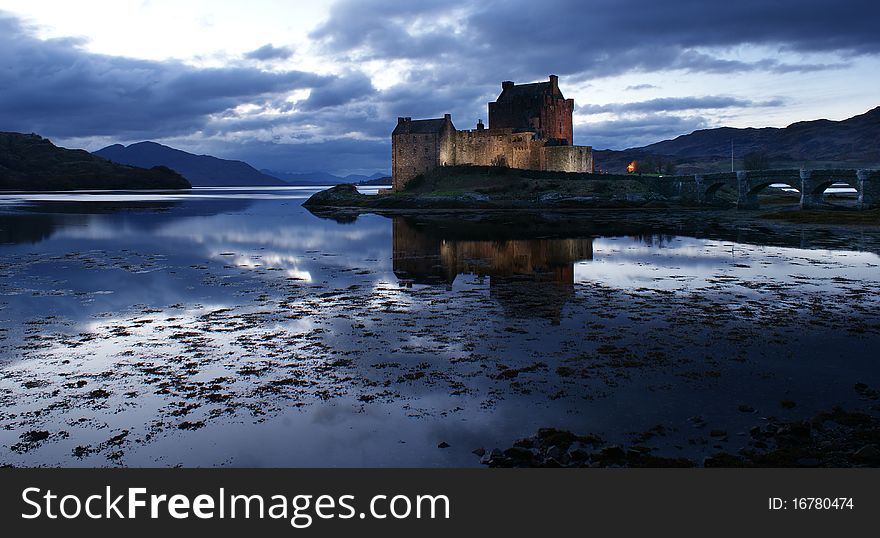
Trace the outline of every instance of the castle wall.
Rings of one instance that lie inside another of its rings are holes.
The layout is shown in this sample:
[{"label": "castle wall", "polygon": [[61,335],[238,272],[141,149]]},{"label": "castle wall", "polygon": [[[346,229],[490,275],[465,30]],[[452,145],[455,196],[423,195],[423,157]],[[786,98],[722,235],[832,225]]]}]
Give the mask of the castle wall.
[{"label": "castle wall", "polygon": [[474,131],[455,131],[454,156],[454,164],[461,165],[471,164],[489,166],[499,157],[503,157],[509,168],[536,169],[540,167],[540,152],[543,142],[533,140],[531,132],[519,133],[514,133],[509,129],[491,129]]},{"label": "castle wall", "polygon": [[441,166],[462,165],[492,166],[500,156],[509,168],[569,172],[593,172],[592,148],[588,146],[546,146],[544,140],[534,140],[532,132],[514,132],[510,129],[497,129],[462,131],[451,129],[440,133],[416,134],[405,133],[392,136],[392,158],[393,190],[400,190],[413,178]]},{"label": "castle wall", "polygon": [[438,133],[418,134],[406,134],[392,135],[392,167],[393,189],[400,190],[411,178],[440,166],[440,156],[441,138]]},{"label": "castle wall", "polygon": [[540,170],[566,172],[593,172],[594,168],[592,152],[592,148],[588,146],[547,146],[542,148],[541,147],[542,155]]}]

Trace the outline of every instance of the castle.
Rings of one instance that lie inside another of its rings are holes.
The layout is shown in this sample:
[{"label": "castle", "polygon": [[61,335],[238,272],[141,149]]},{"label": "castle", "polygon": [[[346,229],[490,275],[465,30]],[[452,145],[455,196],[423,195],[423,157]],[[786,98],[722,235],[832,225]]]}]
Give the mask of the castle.
[{"label": "castle", "polygon": [[588,146],[574,146],[572,118],[574,99],[565,99],[558,86],[558,76],[550,75],[548,82],[515,85],[512,81],[502,81],[502,91],[496,101],[488,103],[488,128],[479,120],[475,130],[456,130],[448,113],[442,118],[417,120],[407,117],[398,118],[398,123],[392,134],[392,162],[393,190],[401,190],[412,178],[441,166],[468,165],[501,165],[521,169],[572,172],[593,172],[592,148]]}]

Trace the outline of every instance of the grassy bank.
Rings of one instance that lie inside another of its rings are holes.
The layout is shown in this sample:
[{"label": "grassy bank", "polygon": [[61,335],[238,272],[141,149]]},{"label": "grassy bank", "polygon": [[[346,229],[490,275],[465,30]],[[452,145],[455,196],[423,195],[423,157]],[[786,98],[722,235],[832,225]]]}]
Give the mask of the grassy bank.
[{"label": "grassy bank", "polygon": [[[662,207],[693,204],[682,196],[666,195],[649,185],[654,178],[639,178],[616,175],[582,174],[523,170],[497,167],[462,166],[440,168],[412,179],[403,190],[376,196],[360,195],[355,188],[341,185],[314,195],[304,205],[315,207],[357,207],[381,209],[405,208],[418,209],[481,209]],[[730,204],[733,200],[727,192],[718,196],[720,205]]]}]

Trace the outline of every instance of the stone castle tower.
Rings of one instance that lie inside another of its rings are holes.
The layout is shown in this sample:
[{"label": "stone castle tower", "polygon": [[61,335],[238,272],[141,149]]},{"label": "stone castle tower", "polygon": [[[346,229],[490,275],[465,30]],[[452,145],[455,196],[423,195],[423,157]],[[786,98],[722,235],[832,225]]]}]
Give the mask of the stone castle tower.
[{"label": "stone castle tower", "polygon": [[558,77],[552,74],[547,82],[517,85],[509,81],[502,82],[502,91],[496,101],[488,103],[489,129],[479,122],[474,130],[460,131],[455,128],[449,114],[437,119],[414,120],[408,117],[398,118],[398,123],[392,134],[392,173],[394,190],[402,189],[412,178],[441,166],[464,165],[489,165],[503,163],[512,168],[570,172],[593,172],[592,148],[588,146],[574,146],[572,119],[574,104],[573,99],[565,99],[558,86]]},{"label": "stone castle tower", "polygon": [[488,103],[489,128],[511,128],[515,130],[532,130],[538,139],[547,141],[548,144],[573,146],[573,138],[572,114],[574,107],[574,99],[565,99],[558,86],[558,77],[552,74],[547,82],[517,85],[510,81],[502,82],[502,92],[495,102]]}]

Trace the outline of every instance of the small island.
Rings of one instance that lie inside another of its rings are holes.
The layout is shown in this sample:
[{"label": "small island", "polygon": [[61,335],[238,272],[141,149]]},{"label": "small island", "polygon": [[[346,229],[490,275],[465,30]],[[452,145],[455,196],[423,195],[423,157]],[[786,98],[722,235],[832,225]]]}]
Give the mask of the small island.
[{"label": "small island", "polygon": [[192,186],[183,176],[165,166],[156,166],[149,169],[117,164],[94,155],[84,150],[74,150],[57,147],[51,141],[35,134],[0,132],[0,190],[17,191],[117,190],[131,190],[152,189],[163,190],[188,189]]},{"label": "small island", "polygon": [[666,207],[680,201],[653,190],[648,182],[624,176],[527,170],[493,166],[464,165],[438,168],[413,178],[404,188],[373,196],[361,194],[354,185],[343,184],[315,194],[304,203],[306,207],[386,209],[521,209],[639,207]]}]

